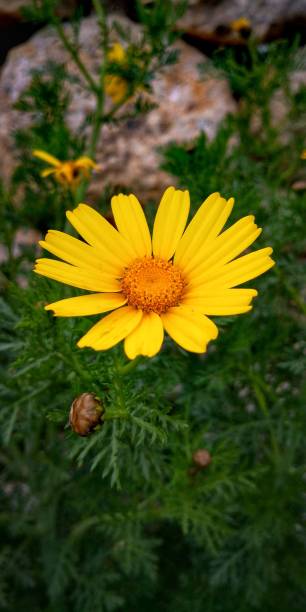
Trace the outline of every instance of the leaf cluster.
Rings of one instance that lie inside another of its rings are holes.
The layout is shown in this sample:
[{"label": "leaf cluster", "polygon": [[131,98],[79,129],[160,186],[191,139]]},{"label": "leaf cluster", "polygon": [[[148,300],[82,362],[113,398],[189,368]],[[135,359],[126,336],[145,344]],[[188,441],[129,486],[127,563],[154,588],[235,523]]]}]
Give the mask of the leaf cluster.
[{"label": "leaf cluster", "polygon": [[[177,178],[179,184],[190,189],[193,211],[212,190],[236,198],[233,220],[252,213],[264,230],[257,246],[273,245],[277,268],[251,284],[260,290],[252,314],[216,319],[221,332],[204,356],[188,354],[167,339],[161,353],[151,360],[142,360],[128,372],[121,346],[104,353],[77,349],[76,341],[96,319],[56,319],[42,308],[48,303],[77,293],[72,289],[30,274],[33,258],[29,253],[9,268],[5,263],[0,304],[0,382],[2,447],[1,451],[0,528],[3,547],[0,557],[0,609],[13,611],[25,606],[33,612],[69,612],[157,610],[164,612],[238,612],[300,612],[304,611],[306,575],[305,566],[305,404],[306,388],[304,379],[306,347],[304,291],[305,232],[304,225],[305,196],[292,185],[306,172],[300,157],[301,135],[294,122],[306,108],[305,91],[288,89],[287,63],[279,61],[273,46],[264,59],[259,52],[256,61],[244,72],[233,57],[223,60],[224,71],[240,74],[239,110],[225,122],[211,143],[202,135],[187,147],[174,144],[164,153],[164,168]],[[66,129],[63,118],[68,100],[55,80],[65,73],[49,70],[49,77],[37,76],[19,104],[24,112],[36,113],[32,128],[17,139],[19,152],[43,145],[48,132],[58,155],[70,154],[82,145]],[[69,408],[76,395],[91,391],[100,396],[104,410],[104,424],[87,438],[78,438],[67,427]],[[283,124],[272,125],[272,113],[254,134],[254,113],[263,114],[262,96],[248,95],[249,82],[261,84],[271,65],[277,75],[267,96],[268,102],[281,87],[287,103]],[[23,158],[14,180],[24,189],[24,201],[30,206],[28,190],[43,197],[38,175],[22,169],[30,162]],[[17,227],[16,212],[8,213],[9,193],[4,189],[5,212],[1,214],[1,227]],[[200,448],[208,450],[212,462],[203,469],[196,469],[192,454]],[[54,220],[52,205],[43,212]],[[49,191],[55,200],[56,187]]]}]

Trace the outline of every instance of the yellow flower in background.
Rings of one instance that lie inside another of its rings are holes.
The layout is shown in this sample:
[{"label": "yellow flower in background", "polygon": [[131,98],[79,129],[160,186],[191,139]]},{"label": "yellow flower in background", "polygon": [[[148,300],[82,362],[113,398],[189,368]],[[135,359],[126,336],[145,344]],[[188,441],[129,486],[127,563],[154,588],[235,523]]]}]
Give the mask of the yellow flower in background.
[{"label": "yellow flower in background", "polygon": [[90,347],[96,350],[107,350],[123,340],[126,354],[132,360],[138,355],[152,357],[161,349],[165,330],[173,340],[186,350],[197,353],[205,353],[208,342],[218,336],[218,328],[206,315],[232,315],[248,312],[251,308],[251,300],[258,294],[255,289],[235,287],[262,274],[274,265],[269,247],[236,258],[254,242],[261,232],[255,223],[253,216],[246,216],[221,233],[233,207],[233,197],[227,201],[216,192],[206,199],[185,230],[190,205],[189,193],[169,187],[164,193],[155,217],[152,239],[141,204],[133,194],[113,196],[111,204],[117,230],[96,211],[85,204],[80,204],[75,210],[66,212],[68,220],[86,242],[56,230],[50,230],[40,245],[63,261],[45,258],[37,259],[35,273],[94,293],[66,299],[47,305],[45,310],[53,310],[56,316],[85,316],[114,311],[100,320],[78,342],[78,347]]},{"label": "yellow flower in background", "polygon": [[[108,95],[112,100],[113,104],[119,103],[125,96],[127,92],[128,88],[128,84],[126,80],[118,75],[107,74],[104,83],[106,95]],[[126,52],[123,46],[119,43],[114,43],[110,49],[107,54],[107,59],[109,62],[124,65],[126,61]]]},{"label": "yellow flower in background", "polygon": [[236,32],[239,33],[244,30],[251,30],[251,22],[248,18],[244,17],[241,17],[232,21],[230,24],[231,29]]},{"label": "yellow flower in background", "polygon": [[124,63],[126,58],[126,52],[123,46],[119,43],[114,43],[111,47],[107,54],[107,58],[109,62],[120,63]]},{"label": "yellow flower in background", "polygon": [[300,159],[305,160],[306,160],[306,149],[304,149],[301,154],[300,157]]},{"label": "yellow flower in background", "polygon": [[40,173],[42,177],[53,175],[58,182],[69,187],[76,187],[82,178],[89,178],[92,170],[98,167],[96,163],[90,158],[86,156],[83,156],[73,161],[61,161],[55,157],[44,151],[40,150],[34,150],[33,155],[49,164],[49,166]]}]

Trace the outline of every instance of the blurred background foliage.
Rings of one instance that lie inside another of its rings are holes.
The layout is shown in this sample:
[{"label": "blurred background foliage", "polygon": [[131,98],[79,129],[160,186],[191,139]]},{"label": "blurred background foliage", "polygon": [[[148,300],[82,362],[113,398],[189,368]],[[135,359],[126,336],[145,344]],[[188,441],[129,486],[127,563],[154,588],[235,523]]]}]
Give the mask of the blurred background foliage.
[{"label": "blurred background foliage", "polygon": [[[130,611],[193,612],[303,612],[306,594],[305,531],[305,362],[306,358],[305,295],[305,190],[295,185],[306,181],[306,162],[300,158],[306,140],[301,119],[306,110],[306,87],[290,88],[291,73],[304,59],[298,42],[259,45],[251,38],[242,53],[222,48],[200,69],[203,80],[216,70],[228,79],[239,109],[222,123],[214,140],[209,143],[203,134],[183,147],[174,143],[163,151],[163,168],[170,172],[179,186],[190,190],[193,210],[213,191],[237,198],[231,221],[252,213],[263,230],[257,246],[273,245],[277,267],[254,283],[259,292],[252,313],[238,317],[215,318],[221,333],[204,356],[190,355],[167,340],[162,352],[124,375],[122,368],[125,362],[121,345],[104,354],[76,348],[76,341],[88,327],[88,319],[55,319],[43,310],[44,304],[78,292],[31,274],[36,246],[13,252],[16,229],[28,227],[44,233],[48,227],[64,228],[64,210],[75,205],[78,194],[40,176],[41,165],[30,155],[34,148],[44,149],[64,160],[85,154],[89,144],[84,130],[72,134],[65,119],[69,96],[64,86],[68,77],[63,66],[49,64],[43,74],[37,72],[15,107],[31,116],[32,125],[15,133],[18,163],[10,184],[1,184],[0,232],[6,255],[0,278],[1,363],[0,378],[2,448],[1,452],[0,526],[2,546],[0,554],[0,609],[54,612]],[[169,51],[174,21],[173,2],[155,2],[140,13],[148,46],[148,65],[157,70],[176,58]],[[75,396],[90,390],[100,396],[108,417],[102,427],[87,438],[78,438],[67,426],[69,407]],[[281,91],[285,110],[280,121],[274,120],[273,99]],[[106,187],[95,207],[108,214],[111,187]],[[192,457],[196,450],[207,449],[212,462],[200,467]],[[151,68],[136,77],[136,85],[149,86]],[[146,202],[146,211],[152,220],[157,203]],[[143,113],[147,109],[136,100],[134,113]],[[38,4],[49,10],[54,3],[47,2]]]}]

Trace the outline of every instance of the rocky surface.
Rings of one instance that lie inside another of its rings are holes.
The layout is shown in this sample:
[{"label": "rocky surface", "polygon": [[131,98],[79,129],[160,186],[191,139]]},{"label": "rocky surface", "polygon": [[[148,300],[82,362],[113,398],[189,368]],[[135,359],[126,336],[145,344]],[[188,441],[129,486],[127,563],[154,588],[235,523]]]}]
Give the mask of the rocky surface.
[{"label": "rocky surface", "polygon": [[[167,68],[153,81],[153,100],[158,106],[144,116],[120,124],[104,126],[98,146],[97,160],[104,170],[93,181],[91,191],[93,197],[107,183],[115,185],[127,185],[142,197],[158,196],[171,179],[167,174],[159,170],[160,156],[158,149],[172,141],[181,142],[189,142],[203,130],[211,140],[219,124],[228,112],[235,112],[235,103],[231,96],[228,85],[224,80],[216,78],[199,79],[198,63],[205,61],[204,55],[180,41],[180,58],[177,64]],[[29,82],[33,68],[43,67],[48,59],[66,63],[68,71],[75,75],[77,71],[53,31],[47,28],[37,33],[26,43],[12,50],[9,55],[0,77],[0,174],[7,177],[12,170],[14,154],[12,140],[12,130],[25,124],[28,119],[26,115],[12,109],[12,105]],[[99,63],[98,39],[99,34],[95,17],[89,17],[82,21],[80,37],[82,59],[91,73],[95,74]],[[72,101],[68,117],[69,123],[74,130],[78,129],[87,113],[94,108],[94,100],[79,84],[73,84],[71,89]],[[121,24],[132,29],[133,34],[137,37],[138,27],[121,17]]]},{"label": "rocky surface", "polygon": [[301,32],[306,29],[306,0],[191,0],[187,11],[179,23],[180,28],[194,37],[209,39],[214,35],[218,42],[222,42],[222,35],[228,43],[236,43],[239,39],[239,35],[235,32],[226,31],[222,34],[222,27],[228,26],[230,31],[230,23],[242,17],[249,19],[254,34],[259,38],[264,40],[272,38],[277,38],[285,34],[289,29]]},{"label": "rocky surface", "polygon": [[[0,26],[2,22],[3,23],[21,19],[21,12],[23,8],[31,4],[30,0],[0,0]],[[65,17],[71,14],[71,12],[77,4],[77,0],[62,0],[59,5],[58,12],[59,15]]]}]

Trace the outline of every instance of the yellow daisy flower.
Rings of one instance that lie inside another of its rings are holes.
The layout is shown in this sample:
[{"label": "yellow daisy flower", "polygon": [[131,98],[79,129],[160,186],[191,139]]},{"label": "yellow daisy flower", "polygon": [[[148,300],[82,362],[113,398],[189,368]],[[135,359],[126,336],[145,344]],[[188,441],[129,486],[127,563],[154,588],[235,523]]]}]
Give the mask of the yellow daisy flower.
[{"label": "yellow daisy flower", "polygon": [[61,161],[55,157],[44,151],[40,150],[34,150],[33,155],[51,165],[40,173],[43,178],[53,174],[58,182],[66,186],[73,187],[77,186],[82,178],[89,178],[92,170],[98,167],[96,163],[90,158],[86,156],[83,156],[73,161]]},{"label": "yellow daisy flower", "polygon": [[[121,77],[117,75],[108,74],[105,78],[104,84],[105,88],[105,92],[112,100],[113,104],[119,103],[125,96],[127,92],[128,88],[128,84],[126,80]],[[109,62],[123,65],[126,60],[126,52],[123,46],[119,43],[114,43],[110,49],[107,54],[107,58]]]},{"label": "yellow daisy flower", "polygon": [[231,29],[236,32],[239,33],[244,30],[250,30],[251,28],[251,22],[248,18],[244,17],[241,17],[232,21],[230,24]]},{"label": "yellow daisy flower", "polygon": [[218,328],[206,315],[232,315],[250,311],[251,302],[257,291],[253,289],[235,287],[260,275],[274,265],[269,247],[235,258],[250,246],[262,231],[255,225],[253,216],[246,216],[221,233],[233,207],[234,199],[226,200],[217,193],[210,195],[200,207],[185,230],[190,204],[188,191],[181,191],[169,186],[162,198],[155,218],[152,239],[141,204],[133,194],[113,196],[111,204],[117,230],[96,211],[85,204],[80,204],[75,210],[66,212],[68,220],[86,242],[56,230],[50,230],[39,245],[64,261],[43,258],[36,261],[35,273],[94,293],[66,299],[47,305],[45,310],[52,310],[56,316],[83,316],[115,311],[100,320],[78,342],[78,347],[90,347],[96,350],[107,350],[123,340],[126,355],[132,360],[138,355],[152,357],[161,349],[165,330],[173,340],[186,350],[197,353],[205,353],[208,342],[218,336]]},{"label": "yellow daisy flower", "polygon": [[301,154],[300,157],[300,159],[305,160],[306,160],[306,149],[304,149]]}]

